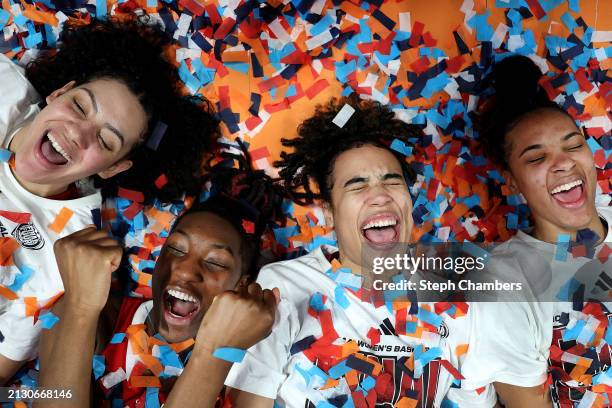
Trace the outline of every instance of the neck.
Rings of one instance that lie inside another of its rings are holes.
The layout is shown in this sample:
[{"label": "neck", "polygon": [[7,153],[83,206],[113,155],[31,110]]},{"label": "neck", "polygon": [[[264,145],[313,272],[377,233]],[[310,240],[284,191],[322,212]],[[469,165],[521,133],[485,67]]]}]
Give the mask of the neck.
[{"label": "neck", "polygon": [[[11,172],[22,187],[31,193],[40,197],[47,197],[59,194],[67,190],[68,185],[64,184],[40,184],[27,181],[22,178],[16,173],[11,166]],[[9,145],[9,150],[16,156],[21,150],[24,138],[27,133],[28,125],[26,125],[17,132],[12,139]]]},{"label": "neck", "polygon": [[584,229],[588,229],[594,232],[599,238],[598,244],[605,239],[607,232],[602,221],[596,211],[593,219],[588,224],[581,228],[571,229],[549,225],[545,222],[539,222],[536,220],[533,236],[537,239],[549,243],[556,244],[559,240],[559,235],[569,235],[571,240],[576,240],[577,232]]}]

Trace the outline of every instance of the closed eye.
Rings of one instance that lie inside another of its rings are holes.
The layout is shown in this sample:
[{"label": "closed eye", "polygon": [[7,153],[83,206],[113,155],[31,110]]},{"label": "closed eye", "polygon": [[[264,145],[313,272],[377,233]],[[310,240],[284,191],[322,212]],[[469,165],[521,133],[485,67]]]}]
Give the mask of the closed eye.
[{"label": "closed eye", "polygon": [[215,269],[224,269],[222,270],[228,269],[228,266],[217,261],[206,260],[205,263]]},{"label": "closed eye", "polygon": [[112,150],[106,143],[103,137],[99,135],[98,134],[98,139],[101,146],[103,148],[108,151],[112,151]]},{"label": "closed eye", "polygon": [[76,98],[73,98],[73,104],[76,108],[76,109],[82,116],[86,116],[85,112],[83,108],[78,102]]},{"label": "closed eye", "polygon": [[542,157],[535,158],[530,160],[528,160],[528,163],[532,164],[540,162],[544,159],[543,155]]},{"label": "closed eye", "polygon": [[182,256],[186,255],[186,252],[179,249],[170,245],[167,245],[166,248],[174,255],[178,256]]},{"label": "closed eye", "polygon": [[573,146],[573,147],[568,148],[569,151],[576,151],[581,149],[584,145],[582,142],[581,144]]}]

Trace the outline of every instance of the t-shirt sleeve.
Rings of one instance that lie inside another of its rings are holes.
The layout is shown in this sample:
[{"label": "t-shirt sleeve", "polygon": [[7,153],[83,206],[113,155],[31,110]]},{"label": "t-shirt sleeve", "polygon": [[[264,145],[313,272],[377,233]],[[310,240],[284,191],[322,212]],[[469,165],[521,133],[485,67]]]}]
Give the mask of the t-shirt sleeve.
[{"label": "t-shirt sleeve", "polygon": [[547,317],[546,308],[548,304],[531,302],[475,302],[470,305],[473,320],[469,346],[460,372],[465,378],[462,382],[462,388],[475,389],[497,382],[526,387],[538,386],[545,382],[547,377],[547,362],[550,344],[552,340],[552,315]]},{"label": "t-shirt sleeve", "polygon": [[226,378],[225,385],[271,399],[276,399],[279,388],[286,378],[286,367],[290,354],[290,350],[299,329],[299,317],[294,303],[295,297],[292,296],[288,287],[282,283],[277,274],[279,266],[278,264],[265,267],[260,272],[257,282],[264,288],[278,287],[281,294],[281,300],[278,306],[274,325],[269,336],[249,349],[241,363],[235,363]]},{"label": "t-shirt sleeve", "polygon": [[37,109],[36,104],[39,100],[37,93],[23,74],[23,69],[19,67],[4,55],[0,54],[0,143],[4,143],[4,139],[9,136],[7,133],[19,126],[21,122],[31,115]]},{"label": "t-shirt sleeve", "polygon": [[36,355],[40,333],[40,324],[34,326],[33,317],[26,317],[25,315],[23,302],[16,300],[8,301],[7,307],[4,312],[0,316],[0,332],[4,338],[0,343],[0,354],[14,361],[24,361],[33,359]]}]

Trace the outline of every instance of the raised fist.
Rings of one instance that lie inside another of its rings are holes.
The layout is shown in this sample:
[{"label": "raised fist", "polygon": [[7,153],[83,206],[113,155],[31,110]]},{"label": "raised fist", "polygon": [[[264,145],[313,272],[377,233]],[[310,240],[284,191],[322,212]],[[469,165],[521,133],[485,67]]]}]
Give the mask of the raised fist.
[{"label": "raised fist", "polygon": [[204,317],[197,335],[195,348],[202,347],[213,351],[219,347],[230,347],[242,349],[247,349],[268,336],[274,323],[276,310],[280,295],[277,288],[263,290],[259,284],[252,283],[248,285],[241,285],[234,291],[226,291],[216,296]]},{"label": "raised fist", "polygon": [[104,231],[99,231],[92,227],[88,227],[65,237],[55,242],[54,251],[65,290],[64,299],[70,306],[93,312],[100,312],[106,303],[109,294],[112,272],[119,267],[122,255],[122,247]]}]

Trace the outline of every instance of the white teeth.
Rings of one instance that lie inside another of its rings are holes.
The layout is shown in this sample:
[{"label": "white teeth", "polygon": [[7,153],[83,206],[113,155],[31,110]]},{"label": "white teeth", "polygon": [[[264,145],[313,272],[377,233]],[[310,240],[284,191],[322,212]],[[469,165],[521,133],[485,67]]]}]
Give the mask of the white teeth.
[{"label": "white teeth", "polygon": [[382,227],[393,226],[397,224],[397,220],[393,219],[383,219],[379,220],[370,222],[363,227],[364,231],[366,229],[377,227],[379,228]]},{"label": "white teeth", "polygon": [[198,303],[198,300],[192,296],[186,293],[177,290],[171,289],[167,291],[167,293],[176,298],[185,301],[193,303]]},{"label": "white teeth", "polygon": [[575,187],[583,184],[582,180],[577,180],[572,182],[564,184],[555,188],[549,193],[554,194],[561,192],[566,191],[567,191]]},{"label": "white teeth", "polygon": [[47,135],[51,143],[53,148],[64,157],[67,161],[71,161],[72,160],[70,156],[66,153],[55,139],[50,132]]}]

